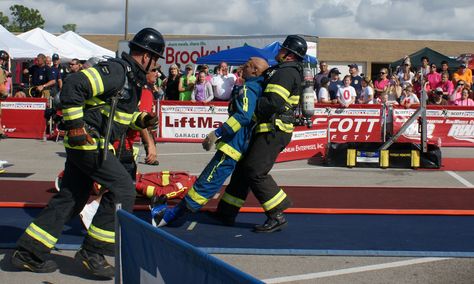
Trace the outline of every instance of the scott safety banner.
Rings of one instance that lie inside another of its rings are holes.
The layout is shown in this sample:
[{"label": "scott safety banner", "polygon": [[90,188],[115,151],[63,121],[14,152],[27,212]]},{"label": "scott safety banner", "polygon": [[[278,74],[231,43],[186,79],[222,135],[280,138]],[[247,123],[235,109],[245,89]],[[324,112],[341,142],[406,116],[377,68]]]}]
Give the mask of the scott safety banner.
[{"label": "scott safety banner", "polygon": [[118,210],[117,214],[120,230],[120,243],[119,248],[122,273],[115,277],[120,279],[119,283],[139,283],[143,284],[152,283],[205,283],[209,284],[218,283],[264,283],[259,280],[208,254],[177,238],[161,229],[154,227],[150,224],[123,210]]},{"label": "scott safety banner", "polygon": [[44,117],[44,112],[46,108],[47,99],[43,98],[8,98],[0,103],[1,115],[1,127],[3,127],[6,134],[11,138],[33,138],[40,139],[44,136],[46,128],[46,121]]},{"label": "scott safety banner", "polygon": [[[427,111],[427,133],[428,143],[440,146],[465,147],[474,147],[474,108],[451,106],[428,106]],[[411,108],[407,109],[397,107],[393,109],[393,133],[397,133],[405,123],[416,110]],[[420,143],[421,137],[418,120],[415,120],[405,131],[399,138],[397,142],[405,142]]]}]

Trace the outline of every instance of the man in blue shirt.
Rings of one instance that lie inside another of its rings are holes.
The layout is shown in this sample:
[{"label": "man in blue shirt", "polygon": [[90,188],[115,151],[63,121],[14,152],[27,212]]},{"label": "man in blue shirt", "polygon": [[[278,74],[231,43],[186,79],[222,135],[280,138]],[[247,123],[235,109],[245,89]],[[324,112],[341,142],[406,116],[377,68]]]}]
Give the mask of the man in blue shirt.
[{"label": "man in blue shirt", "polygon": [[56,83],[52,70],[49,66],[46,65],[46,56],[43,54],[38,54],[36,61],[36,64],[28,68],[23,71],[24,74],[29,74],[31,77],[31,87],[35,88],[37,92],[36,96],[41,97],[45,97],[49,96],[49,92],[43,92],[45,91],[49,91],[49,88],[55,85]]}]

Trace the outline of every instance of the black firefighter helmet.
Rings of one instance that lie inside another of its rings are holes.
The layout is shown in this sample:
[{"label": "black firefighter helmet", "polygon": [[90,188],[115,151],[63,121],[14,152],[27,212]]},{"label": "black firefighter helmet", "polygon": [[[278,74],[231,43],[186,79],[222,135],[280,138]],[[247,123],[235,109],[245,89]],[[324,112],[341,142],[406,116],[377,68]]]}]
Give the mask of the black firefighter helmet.
[{"label": "black firefighter helmet", "polygon": [[297,35],[288,35],[284,42],[283,41],[282,47],[298,56],[301,60],[303,59],[306,54],[307,50],[307,44],[305,40],[301,37]]},{"label": "black firefighter helmet", "polygon": [[152,28],[145,28],[140,30],[129,43],[130,49],[139,48],[152,53],[154,55],[164,59],[163,54],[165,46],[165,41],[161,33],[156,30]]}]

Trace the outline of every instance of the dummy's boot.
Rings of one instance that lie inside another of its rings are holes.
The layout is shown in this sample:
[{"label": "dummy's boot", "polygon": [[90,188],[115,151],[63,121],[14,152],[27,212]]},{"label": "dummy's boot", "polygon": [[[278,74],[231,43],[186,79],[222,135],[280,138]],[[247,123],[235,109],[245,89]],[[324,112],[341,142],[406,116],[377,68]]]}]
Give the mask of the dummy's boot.
[{"label": "dummy's boot", "polygon": [[254,232],[261,233],[269,233],[281,230],[282,229],[287,226],[288,223],[284,216],[283,212],[276,212],[271,214],[267,214],[267,219],[264,224],[260,225],[256,225],[254,228]]},{"label": "dummy's boot", "polygon": [[88,270],[94,275],[103,278],[111,279],[115,276],[115,271],[114,267],[107,262],[105,258],[102,254],[92,252],[82,248],[75,254],[75,259],[78,261]]},{"label": "dummy's boot", "polygon": [[56,271],[58,267],[56,263],[52,260],[43,260],[37,257],[33,254],[26,250],[20,248],[14,252],[11,258],[12,265],[19,269],[31,271],[37,273],[50,273]]},{"label": "dummy's boot", "polygon": [[164,195],[157,196],[155,195],[152,197],[150,206],[151,212],[152,225],[154,226],[158,226],[160,224],[167,209],[167,196],[163,194]]},{"label": "dummy's boot", "polygon": [[160,227],[161,227],[176,221],[186,213],[190,211],[186,206],[186,202],[183,200],[175,206],[171,208],[166,208],[164,212],[163,216],[160,222],[155,226]]}]

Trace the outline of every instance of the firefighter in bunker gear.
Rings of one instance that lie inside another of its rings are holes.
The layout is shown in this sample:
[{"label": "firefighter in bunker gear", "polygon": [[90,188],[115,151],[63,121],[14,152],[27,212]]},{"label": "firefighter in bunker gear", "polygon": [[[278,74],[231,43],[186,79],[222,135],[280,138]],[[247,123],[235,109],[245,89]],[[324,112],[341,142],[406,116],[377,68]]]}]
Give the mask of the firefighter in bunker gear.
[{"label": "firefighter in bunker gear", "polygon": [[253,127],[255,126],[254,113],[258,97],[262,94],[262,87],[263,77],[260,75],[268,68],[268,64],[264,59],[256,57],[252,57],[243,65],[243,75],[245,83],[236,96],[233,97],[229,105],[229,118],[218,128],[210,132],[206,139],[202,143],[205,150],[209,151],[217,141],[217,152],[202,172],[183,200],[173,208],[167,208],[166,203],[166,198],[162,197],[152,199],[152,218],[155,224],[160,227],[165,225],[181,216],[186,211],[196,212],[208,202],[221,188],[226,179],[233,171],[237,162],[244,156],[249,142]]},{"label": "firefighter in bunker gear", "polygon": [[281,229],[286,226],[287,222],[283,214],[284,210],[291,206],[291,202],[285,192],[278,186],[269,173],[278,155],[287,145],[291,141],[292,133],[294,128],[293,124],[295,116],[294,112],[299,103],[302,90],[303,70],[302,61],[306,53],[307,48],[306,41],[297,35],[289,35],[285,40],[275,59],[280,63],[266,71],[264,83],[264,91],[257,103],[256,113],[258,124],[255,128],[248,150],[242,160],[238,162],[229,184],[218,205],[216,214],[224,223],[232,225],[248,194],[251,189],[263,208],[268,220],[263,224],[255,226],[254,232],[273,232]]},{"label": "firefighter in bunker gear", "polygon": [[[11,259],[13,265],[21,269],[37,272],[51,272],[57,269],[57,265],[46,257],[56,244],[65,223],[80,212],[88,200],[90,189],[94,181],[110,189],[102,197],[99,207],[76,258],[94,275],[109,278],[114,276],[114,268],[105,261],[104,255],[113,255],[115,238],[114,225],[115,204],[121,203],[124,210],[132,211],[136,193],[131,177],[115,156],[111,155],[104,162],[101,158],[104,152],[112,149],[104,149],[104,138],[106,129],[110,128],[110,142],[119,138],[128,128],[141,129],[151,126],[157,122],[157,118],[150,114],[137,112],[137,105],[140,98],[141,88],[145,82],[146,73],[156,65],[164,50],[164,39],[157,30],[146,28],[137,33],[129,43],[130,54],[123,53],[120,59],[111,58],[92,67],[73,74],[65,82],[60,97],[64,119],[64,127],[67,132],[64,141],[67,157],[60,191],[53,196],[47,206],[29,226],[17,242],[18,247]],[[120,95],[115,113],[111,113],[110,98]],[[113,117],[111,125],[107,126],[108,116]]]}]

